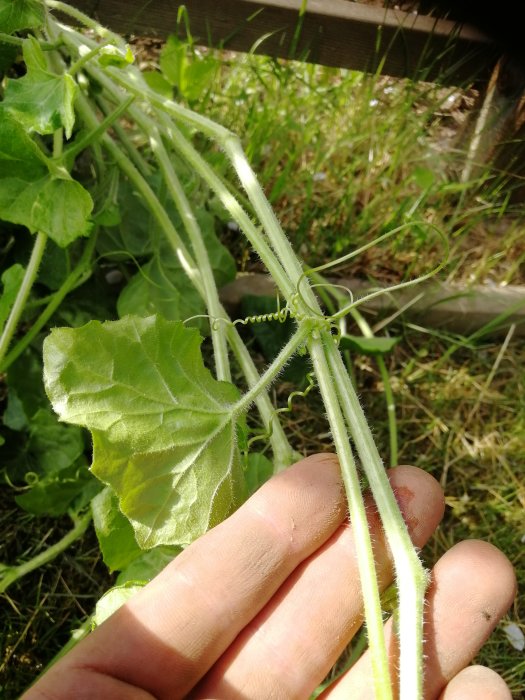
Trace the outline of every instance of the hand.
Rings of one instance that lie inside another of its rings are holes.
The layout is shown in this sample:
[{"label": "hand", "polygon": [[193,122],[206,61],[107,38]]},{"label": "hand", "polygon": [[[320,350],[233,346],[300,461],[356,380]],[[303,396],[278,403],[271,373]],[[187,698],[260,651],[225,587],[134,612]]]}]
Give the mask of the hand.
[{"label": "hand", "polygon": [[[336,458],[332,455],[317,455],[304,460],[269,481],[232,516],[191,545],[138,594],[55,665],[23,696],[23,700],[132,700],[190,698],[220,698],[226,700],[307,699],[328,672],[361,624],[361,598],[351,526],[347,524],[345,499]],[[467,666],[510,605],[515,594],[515,576],[509,561],[494,547],[479,541],[465,541],[451,548],[434,567],[426,605],[425,699],[474,700],[511,698],[508,688],[498,675],[485,667]],[[433,477],[414,467],[397,467],[388,473],[415,545],[422,548],[437,526],[445,509],[441,489]],[[366,653],[338,683],[324,692],[323,700],[344,698],[373,699],[369,661]],[[391,564],[375,510],[368,506],[381,586],[386,587],[392,579]]]}]

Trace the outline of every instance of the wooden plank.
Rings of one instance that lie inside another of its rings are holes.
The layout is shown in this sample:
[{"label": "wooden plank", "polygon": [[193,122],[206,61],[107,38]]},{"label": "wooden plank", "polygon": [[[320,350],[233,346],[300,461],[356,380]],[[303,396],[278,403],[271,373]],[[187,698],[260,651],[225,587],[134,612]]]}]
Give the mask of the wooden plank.
[{"label": "wooden plank", "polygon": [[[193,36],[202,44],[246,52],[251,50],[274,57],[295,58],[325,65],[375,72],[384,60],[382,72],[392,76],[431,80],[449,84],[459,84],[470,81],[476,75],[483,80],[488,79],[489,72],[495,61],[495,48],[478,30],[445,20],[342,0],[309,0],[304,16],[299,20],[300,0],[186,0]],[[153,35],[164,37],[176,31],[177,10],[181,3],[167,0],[71,0],[72,4],[123,35]]]},{"label": "wooden plank", "polygon": [[[487,333],[487,337],[500,337],[505,335],[511,323],[516,324],[515,337],[525,337],[525,288],[517,286],[502,286],[475,285],[469,287],[457,284],[430,280],[415,286],[391,292],[386,289],[384,294],[364,302],[359,307],[360,311],[368,315],[372,324],[379,318],[385,318],[403,308],[402,320],[421,324],[425,327],[468,336],[493,323],[502,314],[506,315],[500,326],[495,326]],[[220,290],[221,300],[233,317],[238,316],[238,306],[245,295],[276,296],[276,288],[270,276],[252,273],[238,276],[236,280]],[[355,298],[366,296],[370,291],[371,285],[360,279],[337,279],[331,281],[351,290]]]}]

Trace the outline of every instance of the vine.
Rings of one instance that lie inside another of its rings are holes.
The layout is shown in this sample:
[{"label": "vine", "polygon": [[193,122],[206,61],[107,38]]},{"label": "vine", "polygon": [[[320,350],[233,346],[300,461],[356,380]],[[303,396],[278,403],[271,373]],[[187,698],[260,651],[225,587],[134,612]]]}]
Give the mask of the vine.
[{"label": "vine", "polygon": [[[181,293],[182,302],[199,311],[169,319],[160,314],[123,314],[118,321],[92,321],[78,328],[55,328],[44,342],[44,377],[47,394],[62,422],[91,430],[95,448],[91,472],[106,486],[98,497],[112,504],[108,517],[121,521],[111,529],[116,540],[128,531],[132,561],[139,561],[147,549],[185,546],[230,513],[242,499],[242,470],[238,436],[248,410],[256,404],[265,432],[246,441],[245,454],[257,440],[270,441],[276,472],[290,464],[295,456],[278,417],[292,410],[292,402],[318,386],[340,462],[355,538],[377,699],[393,698],[373,550],[351,438],[380,514],[395,563],[399,599],[400,691],[404,700],[422,698],[422,648],[423,602],[427,579],[392,492],[382,462],[339,349],[342,319],[359,305],[385,291],[373,291],[361,299],[322,280],[318,274],[413,226],[425,224],[446,240],[432,223],[409,221],[355,251],[309,271],[304,269],[268,202],[235,134],[207,118],[155,92],[140,73],[124,40],[78,10],[58,0],[45,0],[46,12],[42,22],[43,39],[14,37],[23,50],[29,73],[9,86],[1,106],[8,124],[39,178],[24,170],[22,201],[37,193],[48,208],[47,216],[36,221],[17,210],[2,217],[39,233],[0,340],[0,359],[10,365],[31,343],[70,291],[88,275],[99,235],[107,225],[108,203],[122,180],[132,188],[160,235],[156,259],[166,256],[189,284]],[[184,183],[181,163],[204,183],[244,234],[270,274],[286,304],[274,311],[231,321],[220,299],[209,247],[221,245],[202,227]],[[64,249],[81,237],[89,238],[79,262],[23,339],[7,354],[36,277],[48,237]],[[295,322],[295,331],[263,373],[259,374],[236,326],[290,320]],[[286,407],[275,409],[267,393],[292,356],[307,350],[313,366],[306,389],[289,393]],[[192,137],[197,132],[220,145],[246,194],[248,205],[227,186],[196,149]],[[26,115],[19,94],[31,84],[51,83],[60,100],[50,115]],[[205,367],[199,348],[201,337],[188,322],[207,318],[213,349],[214,377]],[[77,157],[88,152],[94,156],[92,195],[73,176]],[[61,201],[71,201],[72,191],[76,196],[75,209],[57,229],[56,222]],[[233,385],[230,354],[234,356],[248,388],[243,394]],[[81,32],[54,19],[53,10],[66,15],[91,32]],[[325,314],[321,304],[322,291],[336,297],[339,307]],[[12,568],[8,584],[33,569],[35,562]],[[443,262],[427,274],[392,287],[399,290],[427,278],[443,267]],[[42,137],[53,137],[53,156],[32,135],[34,130]],[[152,158],[147,159],[129,131],[136,130]],[[73,532],[80,536],[90,516],[85,515]],[[123,565],[104,552],[108,565],[118,570]],[[17,114],[25,117],[28,129],[14,122]],[[152,503],[152,511],[144,512],[143,502]],[[151,277],[141,270],[139,274],[146,282]],[[0,145],[8,152],[6,135]],[[108,177],[110,194],[103,190]]]}]

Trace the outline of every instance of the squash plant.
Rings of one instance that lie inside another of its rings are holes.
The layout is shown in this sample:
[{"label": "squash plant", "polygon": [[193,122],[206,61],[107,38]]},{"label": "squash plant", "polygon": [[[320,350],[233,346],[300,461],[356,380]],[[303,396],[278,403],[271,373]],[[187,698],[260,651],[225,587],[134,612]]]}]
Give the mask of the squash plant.
[{"label": "squash plant", "polygon": [[[340,327],[348,313],[356,315],[359,301],[333,290],[330,314],[319,300],[319,272],[304,269],[269,204],[235,134],[170,99],[139,71],[124,40],[67,4],[56,0],[0,0],[0,38],[4,70],[9,66],[0,104],[0,216],[16,248],[17,237],[33,240],[25,265],[17,260],[2,275],[0,366],[10,384],[7,427],[12,431],[24,426],[34,437],[36,459],[45,460],[56,441],[67,446],[68,459],[35,474],[18,502],[32,512],[71,512],[75,525],[71,533],[37,561],[0,570],[0,589],[49,558],[85,530],[92,516],[106,564],[121,573],[110,607],[128,595],[127,582],[148,579],[181,549],[228,515],[260,480],[292,463],[295,456],[267,392],[296,353],[308,353],[312,366],[311,383],[317,383],[340,462],[356,541],[377,699],[392,698],[379,592],[355,452],[375,500],[394,559],[398,597],[398,625],[400,640],[400,695],[407,700],[422,697],[423,600],[428,576],[413,548],[368,425],[339,349]],[[228,317],[216,290],[235,275],[235,263],[214,232],[217,217],[234,221],[269,271],[283,301],[280,310],[241,322],[294,322],[294,331],[265,371],[260,375],[234,321]],[[83,285],[105,284],[112,276],[120,279],[116,319],[102,313],[68,313],[67,299]],[[18,388],[16,377],[22,359],[27,363],[51,319],[71,327],[54,327],[43,345],[45,391],[61,423],[53,423],[46,401]],[[246,195],[241,198],[213,169],[195,145],[203,136],[223,150]],[[246,419],[249,411],[258,411],[272,460],[253,450]],[[48,255],[64,272],[47,296],[34,292],[49,271]],[[206,368],[201,352],[202,333],[211,337],[214,371]],[[88,472],[82,438],[85,427],[92,435],[92,463]],[[231,358],[243,374],[244,391],[232,383]],[[95,258],[106,265],[105,279],[96,278]],[[122,262],[139,261],[134,275]],[[108,612],[100,606],[98,620]],[[38,432],[39,420],[48,432]]]}]

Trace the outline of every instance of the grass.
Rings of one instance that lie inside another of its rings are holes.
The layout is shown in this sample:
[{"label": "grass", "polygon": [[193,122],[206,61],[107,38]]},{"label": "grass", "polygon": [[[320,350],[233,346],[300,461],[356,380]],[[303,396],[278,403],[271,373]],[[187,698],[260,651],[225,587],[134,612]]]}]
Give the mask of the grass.
[{"label": "grass", "polygon": [[[298,63],[289,63],[248,55],[196,53],[192,61],[215,60],[208,86],[190,103],[242,135],[244,145],[288,234],[309,265],[321,264],[408,220],[429,221],[446,230],[451,250],[449,263],[442,277],[462,283],[525,284],[525,245],[523,204],[512,199],[513,180],[506,174],[484,166],[471,183],[459,184],[462,156],[458,136],[477,96],[471,88],[444,88]],[[525,585],[524,528],[525,484],[525,353],[521,337],[481,336],[470,341],[409,323],[400,316],[386,328],[403,339],[386,358],[396,401],[400,462],[418,465],[432,473],[444,485],[447,505],[444,521],[423,554],[430,566],[450,545],[464,538],[482,538],[500,547],[514,564],[522,590]],[[0,687],[7,697],[16,697],[66,640],[111,581],[100,560],[93,532],[51,564],[14,585],[0,601],[1,648]],[[387,242],[337,270],[340,275],[375,279],[390,284],[427,271],[443,256],[443,245],[422,224],[411,234]],[[10,562],[33,555],[48,542],[59,540],[69,526],[66,520],[34,519],[13,508],[12,489],[3,485],[0,512],[3,533],[2,560]],[[353,356],[353,369],[365,409],[384,454],[389,445],[382,378],[372,357]],[[295,447],[304,454],[330,449],[330,439],[319,419],[317,392],[311,392],[306,399],[295,403],[287,428]],[[477,659],[501,673],[518,699],[525,685],[523,654],[513,649],[500,626]],[[237,235],[226,232],[243,271],[260,269]],[[157,66],[159,53],[139,43],[139,59],[148,68]],[[525,630],[525,604],[519,596],[508,616]],[[274,398],[284,406],[291,387],[285,385]],[[219,168],[224,164],[221,151],[211,149],[209,155]]]}]

